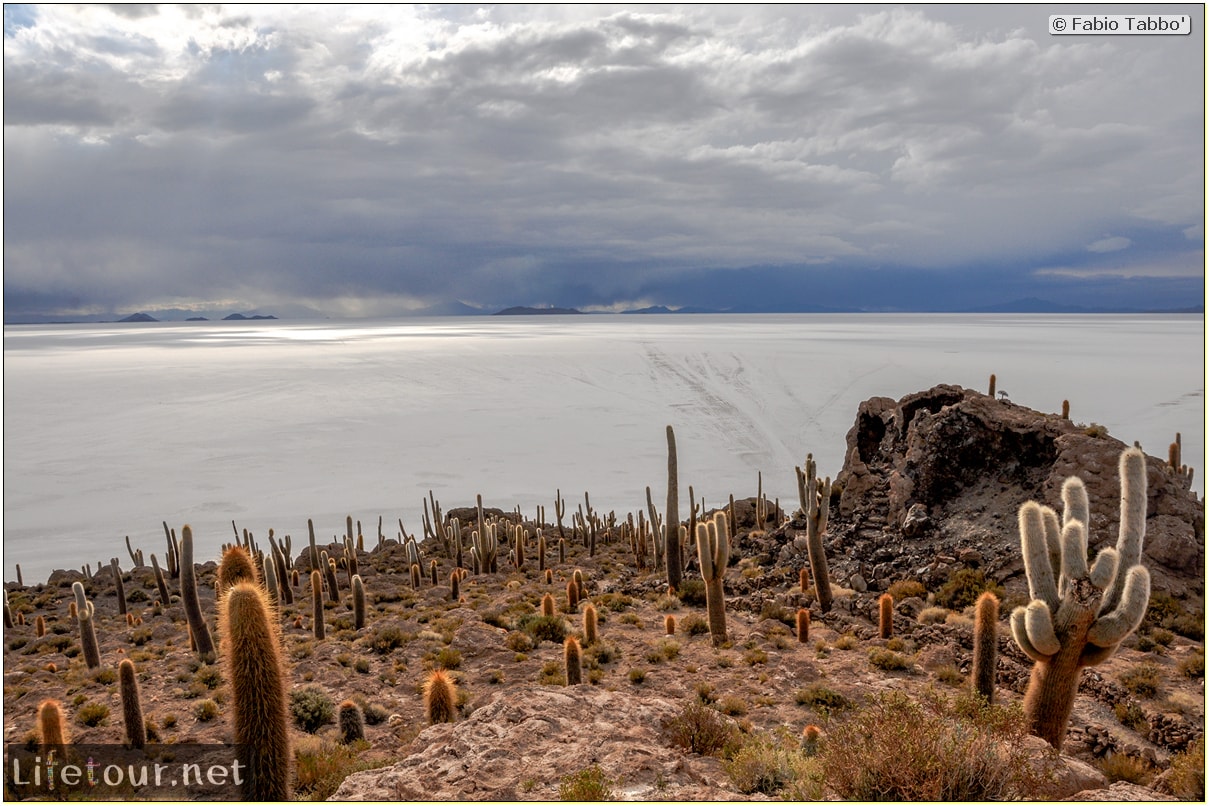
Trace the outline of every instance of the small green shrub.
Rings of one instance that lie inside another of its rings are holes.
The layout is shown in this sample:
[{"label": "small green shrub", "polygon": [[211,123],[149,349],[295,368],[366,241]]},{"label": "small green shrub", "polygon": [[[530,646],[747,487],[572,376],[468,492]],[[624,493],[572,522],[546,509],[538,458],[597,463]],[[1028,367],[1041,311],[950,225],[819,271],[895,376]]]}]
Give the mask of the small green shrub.
[{"label": "small green shrub", "polygon": [[443,647],[436,655],[435,660],[435,664],[439,667],[447,670],[451,670],[459,668],[462,662],[462,655],[459,651],[450,647]]},{"label": "small green shrub", "polygon": [[663,738],[672,745],[703,755],[719,755],[736,734],[736,729],[714,709],[694,700],[689,700],[677,715],[662,720],[660,725]]},{"label": "small green shrub", "polygon": [[910,669],[912,664],[908,659],[899,653],[884,647],[875,647],[869,650],[869,660],[872,665],[885,671],[898,671]]},{"label": "small green shrub", "polygon": [[677,592],[682,603],[689,606],[704,607],[706,604],[704,580],[697,578],[688,577],[683,579]]},{"label": "small green shrub", "polygon": [[981,569],[960,568],[954,571],[935,596],[935,604],[952,610],[961,610],[974,604],[982,593],[989,590],[1002,600],[1005,595],[1004,589],[998,583],[987,579]]},{"label": "small green shrub", "polygon": [[795,693],[795,701],[798,705],[809,706],[826,712],[843,710],[850,707],[851,703],[846,697],[821,683],[814,683],[807,687],[799,690]]},{"label": "small green shrub", "polygon": [[1121,702],[1114,705],[1114,713],[1121,724],[1143,735],[1148,734],[1150,727],[1149,722],[1144,712],[1135,702]]},{"label": "small green shrub", "polygon": [[923,584],[916,580],[899,580],[892,583],[888,588],[886,592],[890,594],[896,602],[912,597],[925,598],[927,595],[927,591]]},{"label": "small green shrub", "polygon": [[290,691],[290,709],[295,725],[308,733],[316,733],[321,726],[335,722],[335,705],[331,697],[320,687],[312,685]]},{"label": "small green shrub", "polygon": [[709,633],[709,627],[707,621],[702,617],[695,615],[691,615],[686,617],[680,621],[678,628],[679,631],[688,636],[693,636],[707,634]]},{"label": "small green shrub", "polygon": [[718,704],[718,709],[724,714],[731,716],[742,716],[746,714],[748,710],[748,705],[742,698],[735,696],[722,697]]},{"label": "small green shrub", "polygon": [[559,800],[567,802],[590,801],[594,802],[605,801],[612,798],[612,782],[598,765],[592,765],[583,769],[562,777],[559,786]]},{"label": "small green shrub", "polygon": [[519,630],[515,630],[508,633],[505,637],[505,646],[509,649],[515,652],[527,652],[533,648],[535,644],[533,640],[528,633]]},{"label": "small green shrub", "polygon": [[518,624],[519,629],[530,636],[535,645],[545,641],[561,645],[566,639],[566,621],[560,616],[543,616],[539,614],[527,614],[521,618]]},{"label": "small green shrub", "polygon": [[1178,665],[1179,672],[1184,676],[1193,679],[1204,678],[1205,664],[1205,653],[1203,647],[1195,647],[1193,652],[1181,660]]},{"label": "small green shrub", "polygon": [[384,655],[403,645],[406,639],[401,629],[396,625],[381,625],[369,639],[370,648],[377,653]]},{"label": "small green shrub", "polygon": [[814,801],[822,799],[821,772],[816,762],[800,752],[797,743],[764,735],[752,735],[740,746],[723,765],[726,772],[737,789],[746,794],[761,794],[796,801]]},{"label": "small green shrub", "polygon": [[1167,784],[1172,794],[1183,800],[1205,801],[1205,740],[1203,735],[1185,747],[1184,751],[1173,757],[1171,761],[1170,774]]},{"label": "small green shrub", "polygon": [[194,707],[193,714],[197,721],[202,722],[207,722],[211,721],[217,717],[219,713],[219,708],[217,703],[211,699],[205,699],[197,702]]},{"label": "small green shrub", "polygon": [[76,717],[79,723],[88,727],[95,727],[105,721],[109,714],[109,707],[102,703],[87,703],[79,707]]},{"label": "small green shrub", "polygon": [[1156,664],[1146,661],[1128,670],[1120,675],[1119,682],[1128,690],[1137,696],[1147,699],[1153,699],[1158,695],[1161,678],[1161,670]]},{"label": "small green shrub", "polygon": [[639,667],[631,668],[628,674],[628,677],[631,683],[637,685],[642,683],[645,681],[647,673],[645,669]]},{"label": "small green shrub", "polygon": [[858,645],[858,641],[854,635],[847,633],[836,638],[834,645],[834,649],[845,651],[853,649]]},{"label": "small green shrub", "polygon": [[1153,770],[1150,764],[1141,758],[1123,753],[1115,753],[1100,760],[1097,765],[1107,778],[1110,784],[1118,781],[1122,781],[1142,785],[1148,785],[1153,777]]}]

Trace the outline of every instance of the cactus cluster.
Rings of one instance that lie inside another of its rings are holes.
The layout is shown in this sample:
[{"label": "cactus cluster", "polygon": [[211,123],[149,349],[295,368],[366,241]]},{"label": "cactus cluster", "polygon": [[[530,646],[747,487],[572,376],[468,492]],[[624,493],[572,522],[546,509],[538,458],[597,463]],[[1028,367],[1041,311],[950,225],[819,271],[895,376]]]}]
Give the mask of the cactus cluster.
[{"label": "cactus cluster", "polygon": [[831,481],[829,476],[820,483],[817,477],[817,466],[812,454],[807,454],[804,468],[795,468],[802,512],[807,522],[807,549],[819,610],[824,614],[829,612],[833,598],[830,584],[828,567],[823,544],[823,536],[827,529],[831,492]]},{"label": "cactus cluster", "polygon": [[1062,486],[1063,514],[1061,525],[1055,511],[1030,500],[1019,510],[1019,528],[1031,602],[1011,612],[1012,635],[1018,645],[1034,662],[1024,706],[1032,731],[1060,750],[1083,668],[1103,662],[1114,653],[1122,641],[1141,624],[1149,601],[1150,580],[1148,571],[1140,562],[1146,523],[1146,467],[1144,454],[1137,447],[1125,450],[1120,457],[1120,526],[1116,547],[1103,548],[1089,567],[1087,560],[1089,504],[1084,484],[1076,477],[1068,478]]},{"label": "cactus cluster", "polygon": [[729,559],[730,544],[728,523],[724,512],[718,512],[710,522],[698,524],[696,538],[699,563],[705,586],[707,617],[713,645],[719,646],[728,642],[725,612],[723,579]]}]

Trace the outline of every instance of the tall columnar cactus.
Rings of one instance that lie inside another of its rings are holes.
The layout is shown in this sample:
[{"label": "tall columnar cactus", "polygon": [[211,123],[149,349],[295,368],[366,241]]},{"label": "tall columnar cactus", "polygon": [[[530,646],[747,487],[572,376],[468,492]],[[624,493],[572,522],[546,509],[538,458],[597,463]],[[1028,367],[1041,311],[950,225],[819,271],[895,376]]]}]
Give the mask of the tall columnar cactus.
[{"label": "tall columnar cactus", "polygon": [[1019,516],[1022,550],[1031,599],[1027,607],[1017,607],[1010,616],[1013,638],[1034,663],[1023,706],[1033,732],[1060,750],[1078,687],[1081,668],[1104,662],[1141,623],[1149,601],[1150,574],[1140,563],[1146,516],[1146,457],[1138,447],[1123,451],[1119,465],[1121,489],[1119,534],[1116,547],[1102,549],[1089,569],[1087,561],[1089,499],[1081,479],[1069,477],[1061,488],[1064,507],[1061,531],[1054,511],[1031,501],[1021,507]]},{"label": "tall columnar cactus", "polygon": [[165,578],[162,570],[159,565],[155,553],[150,554],[154,575],[161,602],[164,606],[170,605],[170,597]]},{"label": "tall columnar cactus", "polygon": [[82,652],[87,668],[91,670],[100,665],[99,647],[95,629],[94,620],[95,608],[92,602],[87,600],[83,586],[81,582],[77,581],[72,585],[77,612],[80,634]]},{"label": "tall columnar cactus", "polygon": [[243,581],[255,583],[259,581],[259,576],[248,552],[242,545],[235,544],[224,551],[219,566],[216,578],[216,597],[221,598],[223,592],[238,582]]},{"label": "tall columnar cactus", "polygon": [[215,657],[215,647],[202,610],[198,593],[194,557],[193,535],[190,525],[183,525],[179,550],[181,597],[188,625],[192,633],[199,657],[206,663],[212,662]]},{"label": "tall columnar cactus", "polygon": [[279,801],[290,800],[290,750],[285,662],[281,655],[279,630],[263,587],[247,582],[238,582],[219,601],[219,625],[223,637],[224,665],[231,694],[234,743],[246,770],[242,790],[243,800]]},{"label": "tall columnar cactus", "polygon": [[269,594],[270,602],[276,609],[281,601],[281,587],[279,584],[275,561],[272,551],[263,559],[264,579],[267,593]]},{"label": "tall columnar cactus", "polygon": [[316,639],[323,640],[325,636],[324,614],[322,594],[323,582],[318,570],[312,570],[311,575],[311,582],[313,629],[313,634]]},{"label": "tall columnar cactus", "polygon": [[989,378],[989,383],[988,396],[995,397],[996,391],[996,376],[993,372]]},{"label": "tall columnar cactus", "polygon": [[710,522],[698,523],[696,539],[700,567],[705,586],[707,617],[713,645],[718,646],[727,642],[723,579],[729,558],[729,538],[727,520],[724,513],[718,511]]},{"label": "tall columnar cactus", "polygon": [[352,590],[354,621],[354,629],[359,630],[363,628],[365,624],[366,608],[366,598],[363,580],[359,575],[355,575],[352,579]]},{"label": "tall columnar cactus", "polygon": [[893,596],[888,593],[884,593],[878,598],[879,620],[879,638],[884,640],[892,637],[893,633]]},{"label": "tall columnar cactus", "polygon": [[128,612],[127,602],[118,558],[111,558],[111,564],[115,585],[119,614],[125,616]]},{"label": "tall columnar cactus", "polygon": [[122,705],[124,726],[128,744],[135,749],[144,747],[146,740],[146,732],[138,683],[133,662],[128,658],[122,660],[119,666],[120,697]]},{"label": "tall columnar cactus", "polygon": [[667,425],[666,430],[668,449],[668,483],[665,525],[666,530],[665,543],[666,576],[669,588],[678,591],[682,581],[683,563],[681,555],[680,524],[678,505],[678,467],[675,437],[672,425]]},{"label": "tall columnar cactus", "polygon": [[812,454],[807,454],[805,471],[796,467],[801,507],[807,522],[808,556],[820,611],[825,614],[830,610],[832,599],[828,567],[823,544],[823,536],[827,529],[831,491],[831,481],[829,476],[820,483],[817,478],[817,467]]},{"label": "tall columnar cactus", "polygon": [[426,718],[430,724],[444,723],[454,721],[456,710],[456,693],[454,684],[444,670],[438,669],[431,672],[424,687],[424,699]]},{"label": "tall columnar cactus", "polygon": [[974,690],[989,703],[994,703],[998,642],[997,626],[999,615],[999,600],[992,591],[986,591],[978,599],[975,605],[974,636],[972,680]]},{"label": "tall columnar cactus", "polygon": [[566,680],[566,686],[580,685],[582,681],[582,656],[580,644],[574,636],[568,636],[564,643],[564,656]]}]

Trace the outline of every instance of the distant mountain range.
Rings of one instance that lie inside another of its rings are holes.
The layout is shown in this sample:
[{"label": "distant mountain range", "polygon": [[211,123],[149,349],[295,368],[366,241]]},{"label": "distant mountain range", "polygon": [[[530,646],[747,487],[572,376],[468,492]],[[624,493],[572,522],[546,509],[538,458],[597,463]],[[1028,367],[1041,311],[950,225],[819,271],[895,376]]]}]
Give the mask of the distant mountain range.
[{"label": "distant mountain range", "polygon": [[[872,310],[850,307],[837,307],[769,304],[757,306],[738,306],[727,308],[684,307],[676,308],[660,305],[621,311],[626,315],[656,314],[705,314],[898,313],[1047,314],[1204,314],[1204,304],[1172,309],[1086,307],[1030,297],[997,304],[963,309],[939,310],[890,309]],[[71,317],[31,314],[4,314],[5,325],[92,323],[120,322],[125,323],[150,323],[164,321],[209,321],[208,317],[196,315],[195,311],[173,309],[163,311],[141,312],[116,320],[100,315]],[[589,315],[593,313],[566,307],[515,306],[496,311],[473,307],[458,300],[411,311],[404,316],[462,316]],[[329,319],[317,310],[300,306],[289,306],[288,320]],[[222,321],[278,320],[278,315],[253,313],[230,313]]]}]

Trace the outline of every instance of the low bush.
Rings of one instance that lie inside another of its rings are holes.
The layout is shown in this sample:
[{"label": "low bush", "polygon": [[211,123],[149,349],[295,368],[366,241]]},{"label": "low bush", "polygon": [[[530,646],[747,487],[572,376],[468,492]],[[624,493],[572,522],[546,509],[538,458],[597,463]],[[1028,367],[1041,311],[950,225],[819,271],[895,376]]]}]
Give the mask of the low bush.
[{"label": "low bush", "polygon": [[1156,664],[1146,661],[1128,670],[1120,675],[1119,682],[1128,690],[1137,696],[1147,699],[1153,699],[1158,695],[1161,678],[1161,670]]},{"label": "low bush", "polygon": [[719,755],[733,739],[737,732],[733,725],[714,709],[705,705],[699,701],[688,701],[678,714],[661,722],[661,729],[664,739],[672,745],[703,755]]},{"label": "low bush", "polygon": [[610,800],[612,796],[612,782],[598,765],[593,765],[562,777],[559,786],[559,800],[567,802],[577,802],[582,801],[597,802]]},{"label": "low bush", "polygon": [[935,605],[953,610],[961,610],[974,604],[982,593],[989,590],[1001,600],[1005,597],[1005,590],[993,580],[988,580],[981,569],[960,568],[954,571],[936,594]]},{"label": "low bush", "polygon": [[748,737],[724,763],[724,769],[737,789],[745,794],[761,794],[796,801],[813,801],[822,799],[822,774],[816,762],[801,752],[796,741],[761,734]]},{"label": "low bush", "polygon": [[315,733],[321,726],[335,722],[335,705],[331,697],[322,688],[312,685],[290,691],[290,711],[296,725],[308,733]]},{"label": "low bush", "polygon": [[1184,800],[1205,801],[1205,740],[1203,735],[1186,747],[1184,751],[1173,757],[1171,761],[1170,774],[1167,780],[1167,787],[1173,795]]}]

